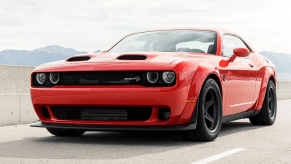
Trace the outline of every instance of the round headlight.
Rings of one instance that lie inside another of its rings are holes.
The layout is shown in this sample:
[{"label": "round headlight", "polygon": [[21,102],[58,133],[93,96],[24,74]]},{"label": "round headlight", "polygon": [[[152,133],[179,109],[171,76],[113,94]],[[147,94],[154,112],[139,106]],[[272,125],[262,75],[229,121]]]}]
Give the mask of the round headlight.
[{"label": "round headlight", "polygon": [[159,76],[158,72],[147,72],[147,80],[151,83],[156,83],[158,81],[159,77]]},{"label": "round headlight", "polygon": [[46,74],[44,73],[37,73],[36,77],[36,81],[40,84],[41,84],[41,85],[45,83],[46,79]]},{"label": "round headlight", "polygon": [[175,73],[171,71],[166,71],[168,72],[163,72],[162,77],[164,81],[164,82],[168,83],[172,83],[175,79]]},{"label": "round headlight", "polygon": [[51,83],[56,84],[59,82],[60,78],[60,77],[59,73],[50,73],[49,78]]}]

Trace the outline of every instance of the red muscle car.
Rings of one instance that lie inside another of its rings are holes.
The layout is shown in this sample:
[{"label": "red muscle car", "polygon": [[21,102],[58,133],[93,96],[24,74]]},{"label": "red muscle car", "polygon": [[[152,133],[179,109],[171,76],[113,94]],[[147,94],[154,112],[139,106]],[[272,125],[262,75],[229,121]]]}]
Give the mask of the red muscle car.
[{"label": "red muscle car", "polygon": [[276,67],[265,57],[257,53],[254,49],[235,33],[219,29],[172,29],[168,30],[158,30],[133,33],[125,37],[110,49],[101,53],[78,55],[63,61],[59,61],[42,65],[36,68],[31,75],[31,97],[34,109],[40,120],[32,124],[33,127],[45,127],[52,134],[58,136],[80,136],[86,131],[179,131],[184,139],[192,140],[211,141],[215,139],[220,132],[222,123],[243,118],[249,118],[251,123],[257,125],[271,125],[275,122],[277,108],[276,91],[277,74]]}]

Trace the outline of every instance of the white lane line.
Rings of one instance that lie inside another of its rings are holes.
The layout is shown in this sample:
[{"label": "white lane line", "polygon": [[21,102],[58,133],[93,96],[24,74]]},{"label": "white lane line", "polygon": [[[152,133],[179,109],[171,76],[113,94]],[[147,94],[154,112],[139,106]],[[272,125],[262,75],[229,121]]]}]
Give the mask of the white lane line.
[{"label": "white lane line", "polygon": [[237,153],[241,151],[245,150],[245,148],[238,148],[234,149],[224,152],[220,154],[215,155],[201,160],[196,162],[190,164],[206,164],[214,161],[225,157],[231,155],[235,153]]}]

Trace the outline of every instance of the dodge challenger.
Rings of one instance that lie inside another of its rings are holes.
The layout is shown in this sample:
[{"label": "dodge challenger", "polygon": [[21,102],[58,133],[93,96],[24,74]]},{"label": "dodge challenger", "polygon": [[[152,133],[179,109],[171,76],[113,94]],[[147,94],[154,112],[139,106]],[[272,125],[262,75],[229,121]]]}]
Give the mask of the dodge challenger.
[{"label": "dodge challenger", "polygon": [[276,89],[277,79],[277,69],[270,60],[256,52],[248,43],[235,33],[220,29],[165,29],[133,33],[125,37],[108,50],[100,53],[76,55],[66,60],[44,64],[36,68],[31,75],[31,88],[30,88],[32,103],[36,113],[40,120],[33,123],[31,127],[44,127],[52,134],[56,136],[79,136],[88,131],[176,131],[185,139],[189,140],[212,141],[216,139],[221,130],[222,123],[244,118],[248,118],[253,125],[272,125],[275,121],[277,109]]}]

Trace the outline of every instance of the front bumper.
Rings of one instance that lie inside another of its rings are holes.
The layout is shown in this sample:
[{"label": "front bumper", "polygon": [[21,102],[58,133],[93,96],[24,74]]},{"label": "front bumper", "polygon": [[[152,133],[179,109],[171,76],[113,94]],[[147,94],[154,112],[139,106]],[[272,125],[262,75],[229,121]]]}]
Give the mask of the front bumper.
[{"label": "front bumper", "polygon": [[[186,124],[190,121],[196,102],[187,100],[196,100],[198,94],[189,94],[189,90],[191,81],[186,79],[184,74],[177,74],[179,80],[177,82],[175,86],[169,87],[156,87],[132,86],[133,85],[124,86],[57,86],[45,88],[35,87],[30,88],[32,103],[36,112],[42,123],[54,124],[54,126],[61,125],[66,126],[65,124],[69,125],[90,126],[123,126],[167,126],[182,125]],[[145,121],[112,121],[66,120],[58,119],[54,114],[51,107],[55,106],[78,107],[151,107],[152,109],[151,117]],[[158,117],[159,109],[161,109],[166,108],[170,109],[171,113],[169,120],[160,120]],[[42,107],[47,107],[47,108],[52,118],[46,118],[42,112]]]}]

